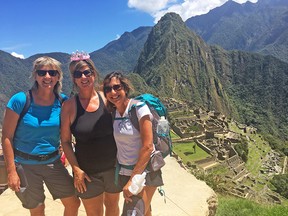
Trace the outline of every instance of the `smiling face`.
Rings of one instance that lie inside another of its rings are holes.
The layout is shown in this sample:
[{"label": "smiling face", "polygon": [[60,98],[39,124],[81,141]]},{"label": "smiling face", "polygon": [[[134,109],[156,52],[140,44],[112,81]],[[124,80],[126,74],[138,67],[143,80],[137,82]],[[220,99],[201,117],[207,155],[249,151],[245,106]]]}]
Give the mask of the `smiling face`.
[{"label": "smiling face", "polygon": [[121,107],[123,105],[127,98],[125,90],[119,79],[116,78],[116,77],[112,77],[114,78],[111,78],[110,82],[104,86],[104,89],[107,100],[108,100],[112,103],[117,107]]},{"label": "smiling face", "polygon": [[62,87],[62,83],[63,73],[61,67],[61,63],[55,59],[52,58],[47,56],[43,56],[38,58],[33,62],[33,68],[32,72],[31,77],[34,81],[34,83],[32,87],[32,89],[38,89],[39,87],[49,89],[47,88],[52,88],[55,93],[59,94],[61,91]]},{"label": "smiling face", "polygon": [[[77,86],[79,89],[83,89],[91,87],[94,87],[95,77],[95,76],[91,71],[91,70],[88,65],[85,65],[78,70],[73,72],[73,78],[74,82]],[[91,73],[88,73],[89,72]]]},{"label": "smiling face", "polygon": [[[45,89],[49,89],[53,90],[55,86],[59,80],[59,73],[54,71],[57,71],[57,68],[52,66],[48,66],[48,65],[40,68],[38,74],[36,69],[35,75],[35,79],[38,84],[38,87],[41,88]],[[43,72],[46,71],[46,73]]]}]

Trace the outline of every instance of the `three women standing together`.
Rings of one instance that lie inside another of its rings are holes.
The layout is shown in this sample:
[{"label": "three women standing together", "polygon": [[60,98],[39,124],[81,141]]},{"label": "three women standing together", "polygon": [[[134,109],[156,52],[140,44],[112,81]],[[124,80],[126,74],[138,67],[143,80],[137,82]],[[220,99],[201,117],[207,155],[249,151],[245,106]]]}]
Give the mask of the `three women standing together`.
[{"label": "three women standing together", "polygon": [[[13,96],[8,103],[4,120],[2,140],[4,153],[8,172],[8,186],[16,192],[24,207],[30,210],[32,216],[36,211],[44,216],[44,199],[43,180],[47,186],[54,199],[60,198],[65,207],[65,215],[77,215],[79,204],[77,196],[81,198],[87,215],[112,216],[120,215],[119,203],[119,195],[122,190],[126,202],[130,202],[133,195],[129,190],[134,175],[140,174],[145,170],[151,154],[154,150],[151,118],[154,118],[146,104],[136,109],[140,127],[140,132],[132,126],[128,116],[129,105],[131,101],[128,97],[132,87],[128,80],[121,73],[115,72],[107,75],[103,82],[104,92],[99,89],[98,82],[99,75],[88,54],[79,53],[71,57],[69,68],[73,82],[78,92],[69,99],[64,101],[61,113],[61,143],[66,156],[72,168],[74,179],[74,185],[67,171],[61,163],[58,155],[51,156],[58,148],[60,143],[59,139],[60,113],[61,103],[57,100],[61,87],[62,73],[59,62],[48,57],[42,57],[34,62],[33,76],[35,80],[34,88],[32,88],[32,102],[28,111],[18,123],[19,117],[25,103],[25,97],[23,92]],[[156,172],[149,172],[146,177],[146,185],[139,195],[143,199],[145,206],[145,215],[152,215],[150,206],[152,198],[157,186],[163,185],[160,169]],[[49,155],[48,160],[37,160],[36,155]],[[120,122],[111,119],[113,114],[113,119],[120,117],[126,120]],[[121,164],[119,173],[115,170],[116,164]],[[21,185],[25,180],[27,184],[24,191]],[[76,143],[72,146],[72,135],[76,138]],[[49,59],[48,63],[43,63],[41,58]],[[20,172],[16,167],[20,165],[24,172]],[[119,181],[116,185],[114,181],[119,174]],[[56,172],[52,174],[52,168],[57,167]],[[74,186],[77,190],[74,195]],[[23,178],[18,179],[23,173]],[[35,127],[39,132],[35,133]],[[133,167],[127,170],[127,166]],[[37,180],[33,177],[37,175]]]}]

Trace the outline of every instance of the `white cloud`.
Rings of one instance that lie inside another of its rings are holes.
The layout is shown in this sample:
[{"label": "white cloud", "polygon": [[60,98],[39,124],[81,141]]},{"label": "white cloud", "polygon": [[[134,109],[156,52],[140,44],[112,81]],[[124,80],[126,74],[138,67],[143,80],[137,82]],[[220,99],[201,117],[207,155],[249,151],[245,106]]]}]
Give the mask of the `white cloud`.
[{"label": "white cloud", "polygon": [[117,40],[121,37],[120,36],[118,33],[116,36],[116,40]]},{"label": "white cloud", "polygon": [[17,54],[16,52],[12,52],[11,55],[18,58],[23,59],[24,59],[24,55],[22,54]]},{"label": "white cloud", "polygon": [[[189,18],[194,16],[208,13],[211,10],[224,4],[227,0],[170,0],[144,0],[146,1],[140,0],[128,0],[128,5],[130,8],[134,8],[141,11],[148,13],[154,18],[154,22],[157,23],[162,16],[168,12],[174,12],[180,15],[185,22]],[[233,0],[238,3],[243,3],[247,2],[247,0]],[[255,3],[259,0],[248,0],[251,2]]]}]

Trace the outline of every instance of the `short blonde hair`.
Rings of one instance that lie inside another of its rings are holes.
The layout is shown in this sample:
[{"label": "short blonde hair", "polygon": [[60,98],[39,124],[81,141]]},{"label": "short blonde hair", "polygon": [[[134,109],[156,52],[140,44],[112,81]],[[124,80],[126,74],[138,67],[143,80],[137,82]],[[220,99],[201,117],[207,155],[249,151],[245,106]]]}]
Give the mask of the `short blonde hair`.
[{"label": "short blonde hair", "polygon": [[58,81],[54,87],[54,93],[59,94],[62,90],[62,85],[63,73],[61,67],[61,63],[55,59],[52,58],[47,56],[43,56],[36,59],[33,63],[33,68],[31,76],[34,80],[34,85],[33,83],[32,89],[38,89],[38,84],[36,80],[36,71],[39,70],[45,66],[48,66],[58,71],[59,76],[59,80]]}]

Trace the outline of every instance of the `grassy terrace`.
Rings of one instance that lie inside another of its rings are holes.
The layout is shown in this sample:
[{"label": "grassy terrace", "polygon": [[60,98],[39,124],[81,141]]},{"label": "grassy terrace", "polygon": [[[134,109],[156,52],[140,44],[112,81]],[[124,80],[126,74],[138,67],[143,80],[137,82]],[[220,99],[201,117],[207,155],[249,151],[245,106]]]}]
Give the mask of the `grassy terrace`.
[{"label": "grassy terrace", "polygon": [[171,130],[170,133],[170,135],[172,139],[173,140],[181,138],[175,133],[173,133],[175,132]]},{"label": "grassy terrace", "polygon": [[[180,143],[174,144],[173,149],[176,154],[182,159],[185,164],[187,164],[188,160],[191,164],[192,163],[195,161],[203,159],[209,157],[210,155],[208,154],[200,148],[199,148],[195,142],[186,142],[184,143]],[[194,147],[193,149],[194,144],[195,146],[196,153],[194,153]]]},{"label": "grassy terrace", "polygon": [[218,195],[219,203],[217,210],[216,216],[282,216],[287,215],[288,209],[287,205],[265,205],[254,202],[250,200],[242,199],[229,196],[224,196]]},{"label": "grassy terrace", "polygon": [[261,166],[263,160],[269,151],[271,151],[269,144],[261,140],[258,135],[253,135],[249,137],[256,141],[255,142],[251,141],[249,143],[249,153],[248,160],[246,164],[247,169],[254,175],[257,176],[259,173]]},{"label": "grassy terrace", "polygon": [[253,176],[257,178],[261,178],[260,173],[261,166],[265,157],[271,150],[271,148],[267,142],[262,139],[261,135],[257,134],[246,134],[241,130],[233,123],[232,123],[228,125],[232,131],[234,131],[243,135],[249,136],[250,140],[248,143],[248,147],[249,151],[248,155],[248,159],[245,165],[247,169],[252,175]]},{"label": "grassy terrace", "polygon": [[[188,161],[189,162],[193,165],[194,161],[200,160],[209,157],[210,155],[208,154],[200,148],[198,147],[196,143],[192,141],[190,142],[183,142],[177,143],[173,142],[173,140],[181,138],[179,136],[172,131],[170,133],[172,139],[173,145],[173,150],[182,160],[186,165]],[[194,149],[193,147],[195,144],[195,152],[194,154]]]}]

